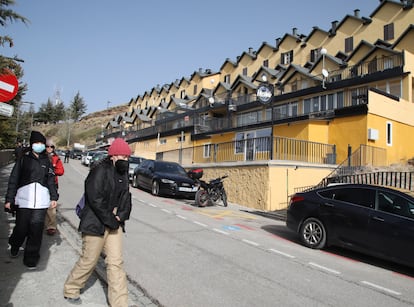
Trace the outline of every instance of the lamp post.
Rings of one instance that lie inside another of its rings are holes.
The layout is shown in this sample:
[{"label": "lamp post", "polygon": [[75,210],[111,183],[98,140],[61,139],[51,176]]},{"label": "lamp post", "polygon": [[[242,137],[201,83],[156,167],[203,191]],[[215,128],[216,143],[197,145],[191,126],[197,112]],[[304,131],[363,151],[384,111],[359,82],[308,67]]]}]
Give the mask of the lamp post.
[{"label": "lamp post", "polygon": [[263,73],[261,77],[261,82],[257,90],[256,95],[258,100],[264,105],[271,104],[271,123],[270,144],[270,160],[274,159],[273,158],[273,127],[274,117],[273,106],[272,102],[274,94],[274,86],[268,82],[267,76]]},{"label": "lamp post", "polygon": [[326,89],[326,84],[325,86],[326,78],[330,75],[325,67],[325,57],[327,53],[327,49],[326,48],[322,48],[320,51],[320,52],[322,56],[322,88],[325,89]]}]

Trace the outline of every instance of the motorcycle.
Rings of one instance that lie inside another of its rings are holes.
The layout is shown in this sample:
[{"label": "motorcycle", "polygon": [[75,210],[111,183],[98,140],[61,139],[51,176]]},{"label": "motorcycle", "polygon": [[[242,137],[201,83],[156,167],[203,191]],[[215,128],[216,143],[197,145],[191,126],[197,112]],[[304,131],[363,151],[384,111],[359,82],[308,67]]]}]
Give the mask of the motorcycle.
[{"label": "motorcycle", "polygon": [[213,179],[208,182],[201,179],[203,173],[203,169],[194,169],[189,172],[189,176],[195,181],[199,188],[195,195],[195,202],[198,207],[203,207],[217,205],[221,203],[224,207],[228,207],[227,196],[223,183],[223,180],[229,176],[227,175]]}]

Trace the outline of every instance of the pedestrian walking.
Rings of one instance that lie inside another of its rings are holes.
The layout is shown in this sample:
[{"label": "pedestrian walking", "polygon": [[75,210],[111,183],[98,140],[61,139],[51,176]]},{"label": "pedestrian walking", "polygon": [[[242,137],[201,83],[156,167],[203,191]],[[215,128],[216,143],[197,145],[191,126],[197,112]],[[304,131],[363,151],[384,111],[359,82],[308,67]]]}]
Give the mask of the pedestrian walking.
[{"label": "pedestrian walking", "polygon": [[[58,189],[58,176],[62,176],[64,173],[64,167],[59,155],[56,154],[55,150],[55,146],[52,140],[50,139],[46,141],[46,151],[48,154],[53,166],[55,175],[55,181],[57,191]],[[57,207],[48,207],[45,219],[45,223],[46,231],[48,235],[54,235],[57,231],[57,226],[56,213]]]},{"label": "pedestrian walking", "polygon": [[70,151],[68,148],[65,152],[64,159],[64,163],[69,163]]},{"label": "pedestrian walking", "polygon": [[82,234],[82,253],[69,275],[64,285],[64,298],[72,304],[81,304],[80,293],[96,266],[102,251],[106,254],[105,258],[108,284],[108,301],[110,306],[117,307],[128,306],[128,294],[126,274],[123,268],[123,258],[122,254],[124,221],[129,218],[131,207],[131,196],[129,191],[128,170],[128,161],[131,151],[127,143],[122,138],[116,138],[108,149],[108,156],[92,167],[85,181],[84,193],[85,199],[85,205],[80,214],[79,230]]},{"label": "pedestrian walking", "polygon": [[31,131],[30,142],[31,150],[23,155],[15,164],[10,175],[8,183],[8,187],[5,199],[5,211],[11,211],[16,210],[16,219],[15,226],[9,239],[10,251],[11,257],[17,257],[21,247],[26,239],[23,258],[23,263],[30,269],[35,269],[40,258],[40,251],[42,240],[45,216],[48,207],[56,207],[58,198],[55,182],[55,177],[52,164],[45,150],[46,139],[39,131]]}]

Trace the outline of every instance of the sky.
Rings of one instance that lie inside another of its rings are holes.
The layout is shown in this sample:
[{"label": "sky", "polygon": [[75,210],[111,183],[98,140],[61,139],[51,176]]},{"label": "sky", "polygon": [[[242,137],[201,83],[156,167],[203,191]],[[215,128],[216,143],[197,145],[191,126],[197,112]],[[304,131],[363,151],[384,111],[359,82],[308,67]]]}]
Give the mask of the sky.
[{"label": "sky", "polygon": [[169,84],[184,77],[188,78],[200,68],[218,71],[227,58],[234,60],[251,47],[256,51],[264,41],[274,46],[276,38],[283,37],[285,33],[292,33],[292,27],[300,34],[308,35],[314,26],[329,31],[332,21],[340,21],[348,14],[353,16],[355,8],[360,10],[360,16],[369,17],[379,5],[380,0],[301,0],[293,1],[271,0],[211,0],[207,1],[193,0],[65,0],[15,0],[16,4],[9,8],[30,20],[27,26],[17,21],[2,28],[2,35],[12,36],[14,43],[14,48],[0,47],[1,55],[23,59],[24,76],[21,81],[27,84],[28,90],[23,100],[27,102],[33,102],[36,110],[50,99],[54,102],[58,97],[67,107],[78,92],[87,106],[86,114],[125,104],[158,85]]}]

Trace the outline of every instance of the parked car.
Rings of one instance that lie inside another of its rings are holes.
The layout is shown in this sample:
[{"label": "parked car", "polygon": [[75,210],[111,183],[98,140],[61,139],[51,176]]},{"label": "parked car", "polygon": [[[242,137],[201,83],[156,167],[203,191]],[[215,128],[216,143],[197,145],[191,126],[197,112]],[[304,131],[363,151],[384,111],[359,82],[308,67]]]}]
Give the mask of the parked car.
[{"label": "parked car", "polygon": [[330,245],[334,245],[364,253],[381,258],[397,262],[405,265],[414,266],[414,210],[414,198],[407,194],[397,190],[379,186],[360,184],[339,184],[294,194],[291,198],[287,213],[286,223],[288,227],[299,234],[301,240],[306,247],[320,249]]},{"label": "parked car", "polygon": [[98,162],[108,156],[108,155],[107,151],[100,151],[95,153],[94,153],[91,158],[89,165],[90,168],[92,168],[94,164]]},{"label": "parked car", "polygon": [[130,156],[129,159],[129,180],[132,181],[133,176],[135,168],[144,160],[144,158],[136,156]]},{"label": "parked car", "polygon": [[81,160],[82,154],[83,152],[81,150],[77,149],[74,149],[70,151],[70,158],[72,159],[76,159]]},{"label": "parked car", "polygon": [[82,165],[89,166],[90,163],[94,154],[98,152],[99,151],[89,151],[83,154],[85,155],[82,155],[81,162]]},{"label": "parked car", "polygon": [[180,196],[193,199],[198,188],[195,184],[194,180],[189,177],[185,169],[180,164],[173,162],[161,161],[145,159],[140,165],[135,168],[132,182],[132,186],[148,190],[150,190],[153,195],[159,195]]}]

